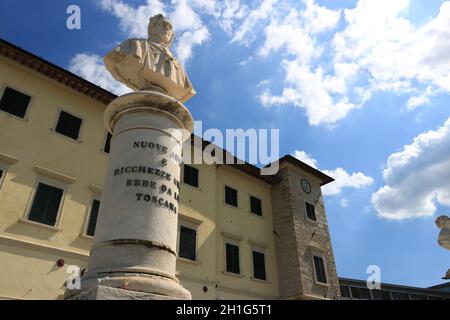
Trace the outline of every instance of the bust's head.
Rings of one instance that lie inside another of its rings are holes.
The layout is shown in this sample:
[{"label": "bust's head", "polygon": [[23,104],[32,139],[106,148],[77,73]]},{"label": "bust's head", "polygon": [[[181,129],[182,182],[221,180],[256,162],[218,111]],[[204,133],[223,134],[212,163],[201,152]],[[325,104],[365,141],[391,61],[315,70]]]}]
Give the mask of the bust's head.
[{"label": "bust's head", "polygon": [[437,218],[435,222],[439,229],[440,227],[441,229],[445,227],[446,225],[450,220],[450,218],[447,216],[441,216]]},{"label": "bust's head", "polygon": [[161,44],[165,46],[170,47],[174,39],[175,35],[171,24],[161,13],[150,18],[148,29],[149,40],[156,43]]}]

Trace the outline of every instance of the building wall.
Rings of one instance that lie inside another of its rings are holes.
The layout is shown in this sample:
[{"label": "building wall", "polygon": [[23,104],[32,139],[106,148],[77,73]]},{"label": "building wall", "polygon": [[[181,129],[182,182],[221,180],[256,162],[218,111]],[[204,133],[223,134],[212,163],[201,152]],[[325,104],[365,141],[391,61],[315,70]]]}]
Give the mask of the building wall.
[{"label": "building wall", "polygon": [[[7,169],[0,191],[0,298],[29,299],[53,299],[62,298],[68,265],[76,265],[87,268],[92,239],[84,234],[93,197],[100,198],[108,156],[103,150],[106,134],[102,118],[105,105],[0,56],[0,90],[7,85],[31,96],[32,100],[25,119],[19,119],[0,111],[0,168]],[[287,180],[273,190],[273,186],[229,166],[192,165],[199,169],[199,189],[185,184],[181,184],[180,224],[197,227],[197,262],[178,258],[177,273],[183,285],[191,291],[194,299],[272,299],[286,296],[286,284],[295,279],[304,284],[294,291],[300,295],[305,292],[321,296],[335,286],[334,279],[335,268],[332,255],[327,255],[329,272],[333,281],[328,290],[311,285],[312,270],[307,258],[297,256],[307,254],[298,235],[309,231],[309,226],[297,215],[301,213],[301,204],[288,188],[298,188],[294,170],[286,171]],[[26,219],[38,181],[49,183],[64,188],[65,192],[57,224],[52,227],[31,222]],[[288,251],[298,263],[296,272],[285,274],[276,259],[284,256],[283,245],[276,247],[276,237],[273,231],[276,217],[286,216],[292,225],[289,230],[294,236],[296,249]],[[74,141],[53,131],[60,109],[84,119],[79,141]],[[240,276],[225,273],[225,241],[232,241],[240,246]],[[265,253],[267,281],[252,279],[252,259],[251,254],[253,247]],[[319,186],[314,194],[319,202],[319,242],[325,241],[324,250],[331,250]],[[226,184],[238,190],[238,209],[224,203],[224,188]],[[250,213],[250,194],[262,200],[262,218]],[[279,198],[290,197],[289,206],[281,208]],[[58,259],[65,259],[65,266],[59,269],[55,264]]]}]

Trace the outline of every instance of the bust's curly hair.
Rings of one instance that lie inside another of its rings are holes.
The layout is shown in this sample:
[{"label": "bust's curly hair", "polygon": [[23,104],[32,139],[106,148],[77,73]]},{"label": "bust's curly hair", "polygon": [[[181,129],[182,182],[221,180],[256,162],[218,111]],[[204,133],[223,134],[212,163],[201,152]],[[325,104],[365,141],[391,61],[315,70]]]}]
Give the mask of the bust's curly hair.
[{"label": "bust's curly hair", "polygon": [[[149,19],[148,32],[149,37],[152,34],[152,30],[155,25],[161,22],[162,22],[166,25],[170,26],[170,29],[172,29],[172,25],[167,18],[162,15],[164,14],[157,14]],[[168,44],[167,42],[166,45],[171,46],[172,42],[173,42],[175,37],[175,33],[172,30],[172,36]]]}]

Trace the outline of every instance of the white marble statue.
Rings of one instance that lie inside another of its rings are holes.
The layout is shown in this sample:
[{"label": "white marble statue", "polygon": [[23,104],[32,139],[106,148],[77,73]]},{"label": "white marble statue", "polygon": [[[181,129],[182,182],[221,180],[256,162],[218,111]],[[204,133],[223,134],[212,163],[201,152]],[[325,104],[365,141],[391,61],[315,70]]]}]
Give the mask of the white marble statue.
[{"label": "white marble statue", "polygon": [[441,216],[436,219],[436,224],[441,230],[439,234],[438,241],[439,245],[449,250],[450,250],[450,218],[447,216]]},{"label": "white marble statue", "polygon": [[174,39],[175,35],[171,24],[162,14],[158,14],[150,19],[148,30],[149,39],[130,39],[125,41],[115,48],[104,57],[105,66],[115,79],[123,83],[127,86],[136,91],[147,90],[157,90],[161,89],[168,95],[182,102],[186,101],[196,94],[196,93],[189,79],[182,66],[174,57],[170,50],[170,47]]}]

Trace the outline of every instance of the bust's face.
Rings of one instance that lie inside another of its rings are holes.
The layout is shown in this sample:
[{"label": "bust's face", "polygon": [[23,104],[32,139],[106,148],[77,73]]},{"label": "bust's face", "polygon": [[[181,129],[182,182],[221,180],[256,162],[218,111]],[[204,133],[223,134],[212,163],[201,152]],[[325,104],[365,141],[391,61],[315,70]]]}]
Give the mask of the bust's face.
[{"label": "bust's face", "polygon": [[162,19],[158,19],[156,22],[150,23],[149,28],[149,39],[154,42],[170,46],[172,41],[174,37],[174,34],[172,26],[168,21]]},{"label": "bust's face", "polygon": [[437,218],[435,222],[439,229],[440,228],[444,228],[447,222],[447,221],[449,218],[445,216],[441,216]]}]

